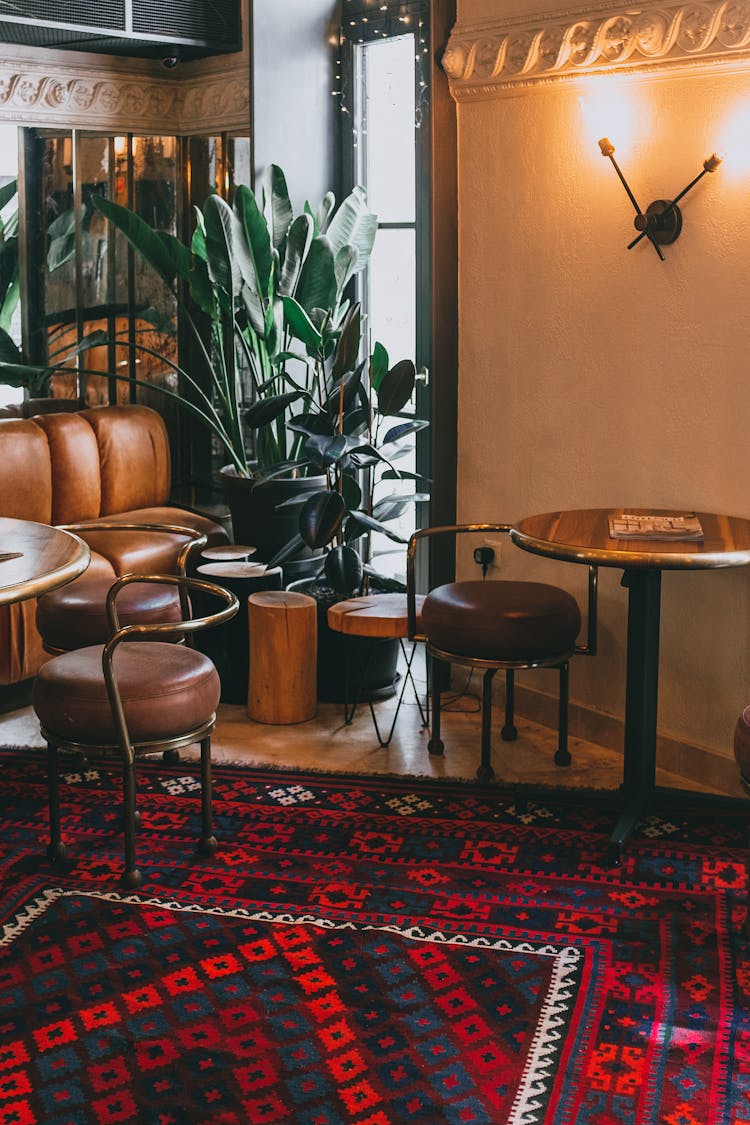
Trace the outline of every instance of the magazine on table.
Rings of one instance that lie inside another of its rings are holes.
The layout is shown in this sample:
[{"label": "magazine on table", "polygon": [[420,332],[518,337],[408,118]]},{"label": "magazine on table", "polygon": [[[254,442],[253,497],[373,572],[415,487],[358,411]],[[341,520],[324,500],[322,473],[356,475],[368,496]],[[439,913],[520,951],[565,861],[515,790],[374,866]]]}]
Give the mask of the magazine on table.
[{"label": "magazine on table", "polygon": [[609,520],[609,537],[616,539],[670,540],[703,540],[703,529],[695,513],[684,513],[669,515],[654,515],[623,512],[618,515],[610,515]]}]

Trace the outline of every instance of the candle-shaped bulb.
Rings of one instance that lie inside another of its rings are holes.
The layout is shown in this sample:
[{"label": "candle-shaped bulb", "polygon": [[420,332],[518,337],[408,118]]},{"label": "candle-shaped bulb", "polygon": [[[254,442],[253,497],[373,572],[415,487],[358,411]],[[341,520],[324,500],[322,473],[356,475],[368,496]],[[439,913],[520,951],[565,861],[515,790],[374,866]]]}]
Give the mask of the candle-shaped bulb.
[{"label": "candle-shaped bulb", "polygon": [[714,172],[722,161],[722,157],[715,153],[714,153],[703,162],[703,166],[706,172]]},{"label": "candle-shaped bulb", "polygon": [[608,138],[604,137],[598,141],[598,143],[602,156],[609,157],[613,155],[616,150]]}]

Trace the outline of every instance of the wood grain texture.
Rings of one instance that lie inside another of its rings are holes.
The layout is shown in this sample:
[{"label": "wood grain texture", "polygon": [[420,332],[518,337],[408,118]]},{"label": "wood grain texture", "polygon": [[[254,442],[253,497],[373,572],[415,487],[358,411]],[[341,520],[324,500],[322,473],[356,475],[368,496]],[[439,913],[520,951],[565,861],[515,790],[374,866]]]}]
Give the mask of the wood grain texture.
[{"label": "wood grain texture", "polygon": [[[394,593],[358,597],[337,603],[328,609],[328,623],[330,628],[340,633],[357,636],[379,638],[404,638],[408,636],[407,613],[407,599],[405,594]],[[424,596],[417,596],[417,628],[421,629],[421,610],[424,600]]]},{"label": "wood grain texture", "polygon": [[88,566],[90,555],[89,547],[75,535],[44,524],[2,517],[0,521],[0,549],[13,555],[0,563],[0,605],[35,597],[63,585],[79,576]]},{"label": "wood grain texture", "polygon": [[287,591],[263,591],[248,597],[249,665],[247,715],[258,722],[272,724],[292,724],[307,721],[315,716],[317,705],[317,603],[309,596]]},{"label": "wood grain texture", "polygon": [[621,515],[624,511],[647,515],[673,515],[682,513],[670,509],[614,508],[561,511],[526,517],[518,521],[510,532],[510,537],[517,546],[532,553],[566,561],[625,568],[704,569],[738,566],[750,564],[750,519],[696,511],[705,535],[702,541],[681,540],[669,541],[658,540],[612,539],[609,535],[608,517]]}]

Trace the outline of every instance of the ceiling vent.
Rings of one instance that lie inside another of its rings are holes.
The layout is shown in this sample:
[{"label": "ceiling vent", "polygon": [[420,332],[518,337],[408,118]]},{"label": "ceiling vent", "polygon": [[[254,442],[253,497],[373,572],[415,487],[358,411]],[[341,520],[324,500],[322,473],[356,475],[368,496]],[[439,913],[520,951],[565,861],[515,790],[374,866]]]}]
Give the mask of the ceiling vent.
[{"label": "ceiling vent", "polygon": [[241,50],[240,0],[97,0],[96,5],[89,0],[27,0],[22,6],[12,0],[0,0],[0,42],[44,48],[51,48],[161,59],[169,66],[181,61]]}]

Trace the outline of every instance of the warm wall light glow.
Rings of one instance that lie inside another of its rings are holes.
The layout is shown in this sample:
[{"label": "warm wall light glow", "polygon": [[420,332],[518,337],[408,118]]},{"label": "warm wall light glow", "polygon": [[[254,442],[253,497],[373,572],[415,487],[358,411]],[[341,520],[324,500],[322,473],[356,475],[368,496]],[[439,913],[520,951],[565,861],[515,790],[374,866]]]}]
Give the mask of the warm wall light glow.
[{"label": "warm wall light glow", "polygon": [[582,138],[585,146],[595,146],[603,139],[609,138],[619,156],[627,157],[636,139],[636,107],[631,89],[609,78],[609,81],[595,80],[587,83],[579,101],[585,125]]},{"label": "warm wall light glow", "polygon": [[723,122],[718,131],[718,150],[726,158],[726,174],[735,177],[746,178],[750,172],[750,102],[745,101]]}]

